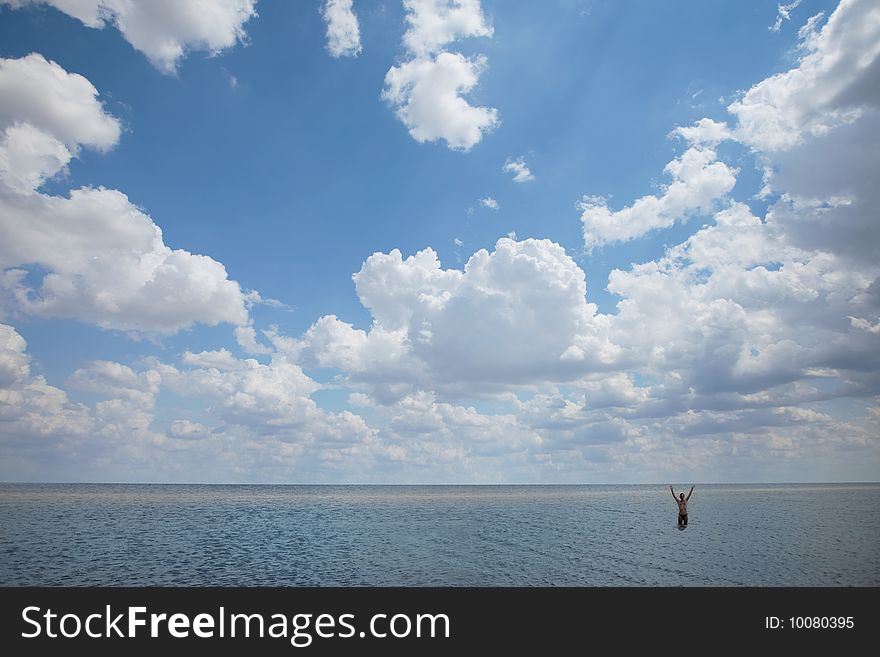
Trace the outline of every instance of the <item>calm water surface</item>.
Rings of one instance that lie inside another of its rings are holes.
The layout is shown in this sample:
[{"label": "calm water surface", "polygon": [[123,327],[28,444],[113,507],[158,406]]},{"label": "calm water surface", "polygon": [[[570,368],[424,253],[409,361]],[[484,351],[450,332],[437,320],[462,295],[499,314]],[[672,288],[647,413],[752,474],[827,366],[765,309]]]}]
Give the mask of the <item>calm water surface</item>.
[{"label": "calm water surface", "polygon": [[665,486],[359,486],[83,485],[0,484],[0,585],[164,585],[391,586],[880,586],[880,484],[698,485],[689,504],[690,526],[682,532],[676,528],[677,508]]}]

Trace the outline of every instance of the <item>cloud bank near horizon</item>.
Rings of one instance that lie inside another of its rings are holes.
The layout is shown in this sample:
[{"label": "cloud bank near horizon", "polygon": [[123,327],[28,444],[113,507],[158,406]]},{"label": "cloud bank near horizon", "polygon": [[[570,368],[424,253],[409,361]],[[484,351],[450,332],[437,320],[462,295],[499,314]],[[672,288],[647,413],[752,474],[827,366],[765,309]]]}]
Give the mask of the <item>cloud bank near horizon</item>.
[{"label": "cloud bank near horizon", "polygon": [[[0,330],[1,477],[43,479],[45,471],[79,481],[112,473],[119,480],[168,480],[541,482],[666,480],[674,476],[723,481],[835,476],[828,463],[846,473],[877,473],[880,387],[880,231],[875,220],[880,201],[874,179],[880,131],[880,9],[868,1],[844,0],[825,22],[812,17],[800,34],[801,56],[791,69],[757,82],[726,107],[727,115],[669,129],[684,148],[661,172],[670,182],[614,211],[603,196],[586,196],[579,207],[585,258],[673,227],[700,222],[658,257],[609,270],[606,280],[589,280],[577,254],[552,240],[503,238],[470,254],[458,268],[445,267],[435,249],[375,251],[352,276],[356,298],[369,319],[362,327],[338,314],[321,315],[297,336],[256,324],[251,309],[262,297],[231,279],[219,260],[166,246],[160,225],[119,190],[88,186],[50,194],[85,148],[101,153],[120,147],[121,123],[107,111],[93,83],[38,54],[0,62],[0,223],[7,238],[0,245],[2,308]],[[470,106],[460,95],[478,72],[478,61],[444,49],[460,38],[493,34],[478,2],[408,1],[403,42],[410,60],[388,71],[385,95],[416,141],[444,140],[454,150],[468,151],[498,122],[493,110]],[[80,364],[65,382],[47,383],[16,325],[21,318],[71,319],[139,337],[180,335],[196,326],[228,327],[230,347],[184,350],[125,362],[92,359]],[[724,159],[722,143],[747,148],[763,174],[765,211],[759,212],[736,190],[740,169]],[[504,164],[516,183],[535,180],[522,158]],[[597,285],[616,297],[614,312],[601,312],[594,299]]]}]

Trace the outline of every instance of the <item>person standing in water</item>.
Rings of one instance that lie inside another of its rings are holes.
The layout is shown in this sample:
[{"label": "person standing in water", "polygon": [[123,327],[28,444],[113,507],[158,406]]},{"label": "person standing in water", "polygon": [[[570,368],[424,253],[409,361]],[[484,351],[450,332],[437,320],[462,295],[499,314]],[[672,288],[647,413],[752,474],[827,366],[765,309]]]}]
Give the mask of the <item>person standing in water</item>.
[{"label": "person standing in water", "polygon": [[687,526],[688,520],[687,501],[689,500],[694,489],[694,484],[685,498],[684,492],[680,493],[678,498],[676,498],[672,485],[670,485],[670,490],[674,499],[678,505],[679,509],[678,522],[679,527]]}]

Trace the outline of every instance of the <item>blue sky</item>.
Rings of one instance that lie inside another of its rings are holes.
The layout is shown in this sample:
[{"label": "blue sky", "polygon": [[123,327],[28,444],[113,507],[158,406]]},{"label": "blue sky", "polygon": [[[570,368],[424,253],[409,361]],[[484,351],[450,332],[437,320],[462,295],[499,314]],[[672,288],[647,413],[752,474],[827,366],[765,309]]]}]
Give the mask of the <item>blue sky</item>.
[{"label": "blue sky", "polygon": [[0,1],[0,164],[3,224],[0,367],[0,478],[47,481],[561,482],[876,480],[880,318],[875,189],[868,172],[877,161],[879,17],[869,2],[728,3],[407,1],[378,3],[236,1],[187,9],[175,2],[128,6],[113,0],[61,2]]}]

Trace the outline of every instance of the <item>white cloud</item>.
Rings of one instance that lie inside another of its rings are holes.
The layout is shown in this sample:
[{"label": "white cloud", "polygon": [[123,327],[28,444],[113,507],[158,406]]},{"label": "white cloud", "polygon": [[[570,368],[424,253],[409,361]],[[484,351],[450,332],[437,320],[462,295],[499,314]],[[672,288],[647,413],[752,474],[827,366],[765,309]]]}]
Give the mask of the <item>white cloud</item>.
[{"label": "white cloud", "polygon": [[162,377],[154,370],[136,372],[128,366],[110,361],[94,361],[70,375],[68,383],[74,389],[98,394],[110,398],[98,401],[94,405],[94,432],[100,449],[130,449],[139,447],[149,453],[151,446],[159,445],[165,440],[163,436],[154,432],[151,426]]},{"label": "white cloud", "polygon": [[403,4],[407,12],[406,16],[407,28],[403,38],[403,42],[408,51],[419,58],[440,52],[448,44],[466,37],[491,37],[494,30],[483,15],[479,0],[404,0]]},{"label": "white cloud", "polygon": [[82,76],[68,72],[37,53],[18,59],[0,59],[0,169],[0,183],[16,193],[28,193],[39,187],[48,179],[62,171],[83,145],[104,152],[115,145],[120,135],[120,122],[105,112],[93,85]]},{"label": "white cloud", "polygon": [[208,429],[203,425],[199,423],[186,420],[176,420],[171,423],[168,432],[169,436],[177,439],[192,440],[199,440],[209,437],[210,433]]},{"label": "white cloud", "polygon": [[184,364],[206,370],[233,371],[237,370],[241,371],[253,368],[259,364],[255,359],[247,359],[243,360],[236,358],[228,349],[222,348],[218,350],[206,351],[195,353],[187,351],[182,354],[181,360]]},{"label": "white cloud", "polygon": [[[506,480],[513,465],[518,461],[528,460],[530,453],[541,449],[541,437],[537,432],[520,424],[513,413],[495,414],[481,413],[471,406],[462,406],[438,400],[434,394],[423,392],[401,398],[392,404],[374,409],[374,415],[383,428],[378,435],[381,442],[381,454],[388,463],[386,467],[394,477],[420,481],[428,480],[470,482],[485,482],[499,479]],[[498,463],[504,463],[508,472],[498,469]]]},{"label": "white cloud", "polygon": [[474,88],[486,63],[483,57],[469,59],[458,53],[442,52],[435,58],[419,58],[391,68],[386,75],[385,86],[382,95],[395,109],[396,114],[408,129],[410,135],[418,142],[445,140],[451,149],[466,151],[481,141],[484,134],[494,129],[499,122],[497,109],[472,106],[461,96]]},{"label": "white cloud", "polygon": [[672,183],[663,187],[661,196],[648,195],[637,199],[633,204],[618,211],[609,210],[605,199],[600,197],[585,197],[580,205],[586,245],[588,250],[611,243],[632,240],[654,230],[671,226],[677,221],[685,221],[692,214],[710,212],[719,200],[732,190],[735,184],[737,171],[718,160],[714,149],[695,146],[690,148],[680,157],[668,163],[664,169],[673,179]]},{"label": "white cloud", "polygon": [[849,316],[851,324],[854,328],[866,331],[870,333],[880,334],[880,321],[873,323],[863,318]]},{"label": "white cloud", "polygon": [[72,156],[67,147],[56,139],[26,123],[7,127],[0,142],[0,178],[11,191],[22,193],[28,193],[40,187],[49,178],[65,169]]},{"label": "white cloud", "polygon": [[[234,462],[235,444],[211,445],[204,450],[194,449],[186,454],[180,446],[194,441],[168,441],[168,437],[195,439],[198,423],[187,419],[174,422],[165,434],[154,430],[156,400],[162,386],[161,366],[137,370],[124,364],[108,361],[92,361],[68,378],[68,387],[100,398],[90,407],[73,401],[64,390],[48,384],[44,377],[31,372],[25,342],[12,327],[0,324],[0,477],[6,480],[57,481],[125,480],[129,481],[186,480],[200,479],[215,461]],[[235,476],[235,467],[225,467],[218,478],[223,481]],[[239,452],[238,461],[246,457]]]},{"label": "white cloud", "polygon": [[239,346],[248,353],[253,354],[267,354],[271,353],[271,349],[264,345],[257,342],[256,331],[252,326],[237,326],[234,330],[234,335]]},{"label": "white cloud", "polygon": [[[16,60],[0,59],[0,128],[4,135],[0,150],[0,228],[5,238],[0,244],[0,268],[4,269],[3,286],[16,300],[18,309],[36,315],[73,318],[108,328],[164,333],[171,333],[199,322],[211,325],[224,322],[245,326],[248,320],[247,304],[260,300],[256,293],[245,294],[236,281],[229,280],[222,264],[210,258],[165,246],[160,228],[120,191],[84,187],[72,190],[67,197],[41,194],[35,188],[60,171],[83,145],[105,151],[116,143],[120,130],[118,120],[105,113],[94,88],[85,78],[68,72],[37,54]],[[25,275],[35,264],[45,271],[36,284]]]},{"label": "white cloud", "polygon": [[12,326],[0,324],[0,387],[6,387],[18,381],[25,379],[30,373],[29,358],[25,352],[26,348],[26,342],[15,330]]},{"label": "white cloud", "polygon": [[451,294],[460,286],[464,273],[456,269],[443,270],[435,252],[429,248],[403,259],[399,250],[394,250],[387,254],[375,253],[366,260],[358,273],[353,276],[357,293],[362,304],[369,309],[375,321],[391,331],[409,326],[417,307],[423,305],[442,306]]},{"label": "white cloud", "polygon": [[[338,322],[339,336],[330,335],[316,351],[341,367],[352,387],[395,410],[387,425],[379,412],[379,435],[402,462],[430,458],[410,446],[419,421],[432,418],[443,436],[450,425],[440,410],[503,430],[515,444],[466,442],[436,446],[428,439],[427,454],[459,467],[492,472],[501,457],[505,470],[555,478],[568,469],[620,468],[619,472],[650,469],[650,454],[661,461],[669,454],[688,455],[707,470],[729,477],[731,459],[745,460],[755,466],[782,458],[823,464],[877,453],[870,419],[843,421],[834,405],[852,397],[874,399],[880,389],[876,318],[880,316],[880,272],[876,264],[878,191],[870,173],[875,170],[879,130],[875,56],[849,84],[861,90],[860,116],[819,135],[806,130],[801,144],[770,154],[754,145],[771,171],[768,183],[784,194],[761,219],[738,202],[715,214],[712,222],[658,260],[609,277],[609,290],[622,298],[616,315],[601,315],[586,301],[586,289],[546,292],[547,305],[539,305],[530,292],[584,273],[545,243],[519,247],[503,244],[492,254],[475,253],[460,275],[448,275],[426,255],[418,266],[400,267],[410,259],[381,260],[364,267],[355,287],[375,319],[368,332]],[[708,212],[731,191],[737,172],[707,153],[716,143],[742,135],[741,126],[705,120],[677,132],[693,147],[667,168],[674,181],[659,194],[663,212]],[[447,402],[470,395],[498,398],[512,391],[545,409],[531,415],[506,396],[509,412],[489,418]],[[855,29],[865,5],[845,2],[828,23],[843,32]],[[863,43],[845,39],[837,56],[851,60]],[[843,452],[829,448],[829,434],[843,446]],[[876,21],[870,17],[863,29],[876,30]]]},{"label": "white cloud", "polygon": [[498,210],[500,206],[494,198],[490,197],[485,197],[480,199],[480,202],[483,206],[493,210]]},{"label": "white cloud", "polygon": [[756,151],[765,173],[764,196],[781,195],[769,212],[791,242],[807,249],[823,249],[865,264],[880,258],[880,224],[874,220],[880,207],[880,189],[876,184],[877,153],[880,146],[880,9],[875,2],[860,0],[844,0],[819,30],[817,16],[810,19],[801,31],[803,55],[795,67],[757,83],[727,109],[739,119],[733,135]]},{"label": "white cloud", "polygon": [[353,0],[326,0],[323,11],[323,16],[327,26],[327,48],[333,57],[349,56],[356,57],[361,51],[360,33],[358,20],[353,10]]},{"label": "white cloud", "polygon": [[220,421],[246,433],[310,446],[349,445],[361,442],[371,434],[362,418],[347,411],[332,413],[322,410],[310,396],[322,387],[305,374],[299,366],[291,362],[282,354],[274,354],[269,364],[262,364],[253,359],[236,360],[227,350],[213,352],[187,353],[183,357],[184,370],[165,364],[157,365],[163,383],[178,394],[205,400],[209,405],[210,414],[214,422]]},{"label": "white cloud", "polygon": [[[603,456],[644,470],[637,453],[647,454],[657,439],[665,450],[687,449],[701,462],[699,472],[721,467],[730,477],[731,457],[742,459],[745,441],[752,467],[778,459],[780,454],[821,471],[822,459],[848,459],[828,446],[821,430],[805,432],[808,423],[838,435],[853,453],[867,454],[871,429],[868,417],[850,423],[815,410],[827,400],[876,395],[880,388],[877,334],[867,317],[880,317],[879,267],[862,259],[858,265],[829,251],[835,242],[804,244],[794,239],[791,222],[799,220],[805,208],[784,197],[761,219],[739,202],[714,214],[714,223],[701,228],[682,244],[668,249],[663,258],[610,273],[608,291],[620,297],[617,314],[610,316],[609,340],[625,354],[627,371],[635,372],[651,383],[615,398],[614,413],[603,417],[603,404],[590,405],[590,375],[573,385],[574,393],[534,399],[521,409],[523,420],[564,440],[593,440],[598,435],[616,436],[610,422],[625,422],[628,428]],[[679,133],[693,144],[713,143],[727,137],[727,130],[707,120]],[[849,183],[864,176],[858,161],[848,163],[842,175]],[[837,222],[838,240],[858,240],[851,223]],[[813,184],[814,191],[835,189],[833,172]],[[829,220],[839,208],[823,201],[818,204]],[[830,135],[808,143],[816,149],[831,144]],[[682,436],[699,437],[700,444],[681,445]],[[809,187],[806,181],[790,177],[790,164],[785,180]],[[869,129],[861,121],[840,130]],[[782,178],[778,170],[773,172],[777,185]],[[778,165],[778,156],[764,164]]]},{"label": "white cloud", "polygon": [[482,140],[483,135],[493,130],[499,123],[498,111],[494,108],[473,106],[462,96],[475,89],[480,75],[487,65],[485,56],[468,57],[446,51],[444,47],[455,40],[471,36],[491,36],[492,30],[483,16],[478,0],[405,0],[407,28],[403,41],[411,59],[398,66],[392,66],[386,74],[382,96],[394,109],[397,116],[409,130],[409,134],[418,142],[445,140],[450,149],[467,151]]},{"label": "white cloud", "polygon": [[190,0],[183,2],[176,0],[151,0],[147,2],[133,2],[129,0],[0,0],[4,4],[17,8],[33,5],[47,4],[79,20],[88,27],[101,29],[107,25],[113,25],[133,47],[146,55],[152,64],[164,73],[174,73],[179,60],[189,51],[205,51],[214,55],[245,40],[244,24],[256,15],[255,0]]},{"label": "white cloud", "polygon": [[621,354],[606,338],[607,317],[596,314],[595,306],[587,303],[584,273],[560,246],[549,241],[499,239],[492,253],[481,249],[470,258],[463,271],[442,269],[435,253],[429,248],[403,260],[399,251],[373,254],[354,277],[358,297],[374,318],[370,331],[362,331],[334,317],[323,317],[297,342],[275,345],[306,364],[340,368],[377,399],[388,402],[418,390],[444,390],[449,394],[498,390],[548,380],[568,380],[586,371],[608,369]]},{"label": "white cloud", "polygon": [[[811,128],[818,113],[791,106],[793,97],[768,92],[798,137],[787,146],[761,140],[760,120],[729,125],[708,119],[672,131],[691,147],[667,166],[672,184],[616,213],[594,200],[608,215],[593,238],[598,244],[630,239],[698,212],[714,215],[708,223],[658,259],[611,272],[607,290],[619,298],[616,314],[602,315],[588,299],[585,273],[560,246],[546,240],[499,240],[494,249],[475,252],[462,269],[444,269],[431,248],[406,258],[397,250],[371,255],[354,278],[357,295],[372,319],[365,330],[328,314],[295,339],[270,329],[259,337],[247,315],[248,296],[211,259],[167,249],[154,222],[119,192],[81,188],[64,198],[37,194],[38,184],[62,171],[80,147],[111,148],[119,135],[88,127],[116,120],[102,111],[93,87],[80,94],[86,120],[67,123],[64,111],[38,123],[29,109],[5,121],[0,218],[5,239],[0,246],[7,288],[19,294],[19,309],[168,333],[190,321],[230,321],[239,347],[270,359],[240,358],[227,349],[184,353],[174,366],[151,359],[135,366],[97,360],[70,376],[69,385],[88,394],[106,396],[89,410],[32,372],[24,341],[13,328],[0,325],[0,458],[3,476],[24,472],[30,454],[41,468],[54,456],[80,479],[92,464],[120,477],[138,470],[141,477],[337,481],[554,481],[666,479],[672,473],[717,480],[778,478],[788,462],[821,479],[834,469],[869,474],[875,462],[880,361],[880,270],[876,263],[876,134],[876,58],[857,37],[829,50],[826,30],[875,29],[865,4],[844,2],[822,31],[807,36],[808,54],[798,65],[797,85],[810,90],[805,74],[825,71],[828,62],[803,67],[812,52],[849,61],[840,72],[857,103],[834,102],[858,112],[817,132]],[[730,192],[737,173],[719,160],[712,147],[729,138],[749,140],[777,198],[763,217],[731,199],[720,212],[713,206]],[[330,387],[347,389],[349,402],[364,415],[322,410],[315,393]],[[33,262],[50,271],[36,290],[21,269]],[[324,386],[305,374],[304,366],[339,370]],[[14,86],[0,96],[0,114],[23,98]],[[155,410],[162,389],[175,394],[173,408]],[[863,48],[867,63],[855,75],[852,49]],[[137,276],[167,283],[148,293]],[[437,29],[436,43],[467,28]]]},{"label": "white cloud", "polygon": [[[134,461],[151,478],[199,480],[428,481],[576,481],[591,473],[605,479],[644,480],[648,475],[680,471],[681,463],[717,478],[733,477],[731,461],[748,444],[748,464],[755,473],[781,457],[829,462],[842,454],[827,447],[829,434],[852,456],[871,450],[870,427],[839,422],[821,411],[802,406],[809,391],[783,393],[778,374],[793,359],[803,361],[806,351],[769,343],[747,355],[758,366],[740,373],[727,361],[713,374],[708,362],[726,339],[718,331],[731,317],[708,302],[737,290],[762,290],[723,280],[728,273],[755,263],[747,246],[769,228],[739,206],[662,263],[670,284],[645,290],[638,301],[655,295],[661,308],[678,286],[689,288],[692,309],[707,303],[707,312],[679,320],[671,330],[685,332],[672,346],[694,352],[692,359],[663,353],[666,334],[651,339],[671,316],[652,317],[653,307],[610,329],[633,342],[629,349],[637,358],[604,373],[595,368],[560,387],[552,384],[566,374],[552,369],[506,389],[517,392],[492,395],[507,409],[489,413],[451,399],[480,392],[479,374],[459,368],[444,380],[426,368],[425,354],[409,351],[410,328],[387,330],[377,319],[369,332],[359,331],[333,317],[322,318],[300,341],[269,333],[278,350],[267,364],[235,357],[227,350],[183,354],[179,367],[149,359],[141,371],[118,363],[96,361],[70,377],[73,387],[109,397],[95,404],[94,419],[80,406],[87,427],[71,439],[70,432],[50,434],[55,448],[62,444],[67,462],[81,466],[96,453],[113,472],[130,472]],[[389,287],[402,280],[429,293],[412,300],[433,307],[444,290],[500,280],[536,277],[531,263],[515,277],[515,263],[475,264],[448,280],[422,256],[422,263],[381,259],[362,282],[378,285],[382,275],[390,275]],[[345,369],[352,392],[350,402],[369,413],[370,425],[352,412],[326,413],[310,398],[321,386],[307,377],[293,359]],[[777,318],[784,318],[809,295],[806,280],[796,284],[791,271],[772,284],[764,299],[743,307],[753,312],[760,304],[776,311],[782,288],[791,289],[791,298],[780,305]],[[192,402],[189,414],[176,413],[171,423],[157,422],[153,403],[162,388]],[[696,294],[688,281],[709,263],[718,263],[709,280],[710,290]],[[725,232],[746,237],[720,262],[714,249],[728,242]],[[790,320],[793,325],[831,299],[823,296]],[[20,363],[24,342],[12,335],[12,361]],[[380,318],[393,326],[405,313],[387,308]],[[637,386],[628,371],[634,369],[658,382]],[[456,289],[446,304],[466,296],[466,290]],[[36,437],[32,425],[14,435]],[[641,294],[645,279],[633,281],[632,288]],[[535,309],[551,323],[557,316]],[[522,295],[519,282],[508,291]],[[745,393],[759,382],[759,393]],[[546,281],[561,280],[548,271]],[[767,332],[767,318],[757,323]],[[775,358],[769,370],[760,367]]]},{"label": "white cloud", "polygon": [[756,149],[766,153],[782,151],[802,143],[808,138],[820,136],[840,126],[855,121],[870,107],[876,107],[880,77],[880,6],[871,0],[843,0],[819,32],[811,31],[805,33],[803,47],[806,53],[795,68],[772,76],[755,85],[727,109],[738,118],[736,137]]},{"label": "white cloud", "polygon": [[[859,375],[850,359],[854,352],[874,353],[868,335],[860,339],[846,331],[839,318],[867,312],[875,302],[863,295],[877,273],[851,271],[827,253],[804,251],[786,244],[784,233],[771,221],[763,222],[740,203],[716,215],[715,225],[704,227],[660,260],[635,266],[629,271],[614,270],[610,276],[608,290],[622,298],[613,321],[612,337],[638,362],[657,375],[675,374],[665,385],[664,395],[668,401],[681,394],[707,397],[731,391],[744,396],[759,391],[771,394],[788,394],[781,386],[814,379],[814,371],[834,372],[832,378],[858,385]],[[818,397],[817,389],[801,388],[805,400]],[[857,367],[868,366],[869,358]],[[744,399],[731,403],[748,404]]]},{"label": "white cloud", "polygon": [[35,194],[25,197],[0,195],[0,225],[7,238],[0,247],[0,264],[4,269],[26,267],[36,263],[48,270],[37,286],[31,286],[19,268],[20,275],[7,282],[23,311],[41,316],[73,318],[107,328],[163,333],[172,333],[198,322],[210,325],[226,322],[238,325],[247,324],[248,316],[244,295],[237,282],[230,280],[222,264],[208,257],[170,248],[164,244],[160,228],[148,216],[132,205],[125,195],[115,190],[83,188],[71,191],[68,198]]},{"label": "white cloud", "polygon": [[87,367],[77,370],[71,377],[69,382],[77,389],[92,392],[107,394],[123,394],[127,397],[135,397],[143,399],[146,406],[152,406],[155,396],[158,392],[160,379],[157,373],[151,370],[141,373],[136,373],[131,367],[111,361],[92,361]]},{"label": "white cloud", "polygon": [[0,450],[4,455],[4,460],[18,457],[20,452],[26,453],[42,445],[56,447],[58,439],[83,437],[91,430],[93,423],[87,409],[82,405],[71,402],[64,391],[48,384],[43,376],[33,374],[30,369],[30,358],[26,351],[26,342],[11,325],[0,324]]},{"label": "white cloud", "polygon": [[694,125],[675,128],[671,134],[679,136],[683,138],[692,146],[703,146],[714,147],[721,142],[731,139],[733,136],[726,123],[722,122],[717,122],[711,119],[703,118],[694,123]]},{"label": "white cloud", "polygon": [[530,171],[525,162],[523,156],[516,159],[508,158],[503,167],[502,168],[503,171],[512,173],[514,174],[513,181],[518,183],[522,183],[534,180],[535,176]]},{"label": "white cloud", "polygon": [[[64,392],[25,372],[10,385],[0,389],[0,453],[3,457],[2,477],[10,477],[12,463],[39,481],[59,472],[74,481],[99,476],[135,480],[232,481],[255,478],[274,481],[289,481],[293,471],[312,480],[333,480],[332,472],[341,469],[353,472],[383,450],[361,418],[349,412],[327,413],[308,397],[321,387],[278,353],[264,366],[251,359],[235,359],[226,349],[212,352],[184,353],[179,367],[150,358],[135,368],[114,361],[93,361],[72,374],[67,383],[73,388],[99,397],[91,411],[84,405],[71,403]],[[25,345],[12,328],[0,326],[0,363],[21,359]],[[173,392],[177,401],[172,421],[161,418],[166,411],[156,409],[156,401],[161,391]],[[8,350],[2,347],[9,335],[13,337]]]},{"label": "white cloud", "polygon": [[[388,462],[395,450],[393,434],[381,441],[359,416],[347,411],[332,414],[319,408],[309,396],[321,387],[279,353],[265,366],[251,359],[236,359],[226,350],[183,354],[181,367],[149,358],[135,368],[117,362],[94,361],[73,373],[67,383],[73,388],[98,397],[92,408],[70,402],[65,393],[20,367],[28,361],[23,340],[11,327],[0,326],[0,374],[5,363],[14,362],[14,379],[0,386],[0,477],[26,476],[36,481],[61,477],[75,481],[105,478],[141,481],[169,480],[174,481],[288,481],[292,479],[313,481],[363,480],[380,461]],[[156,409],[156,400],[161,391],[175,393],[174,419],[162,419],[166,411]]]},{"label": "white cloud", "polygon": [[794,0],[793,2],[786,4],[778,4],[777,9],[777,16],[773,25],[768,28],[772,32],[777,33],[781,31],[783,20],[790,20],[791,16],[791,12],[801,4],[802,0]]}]

